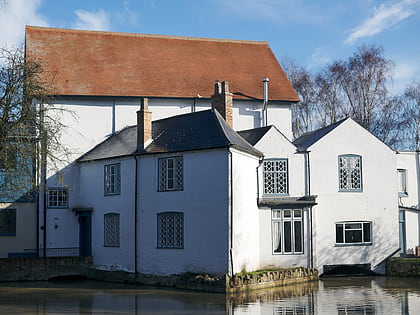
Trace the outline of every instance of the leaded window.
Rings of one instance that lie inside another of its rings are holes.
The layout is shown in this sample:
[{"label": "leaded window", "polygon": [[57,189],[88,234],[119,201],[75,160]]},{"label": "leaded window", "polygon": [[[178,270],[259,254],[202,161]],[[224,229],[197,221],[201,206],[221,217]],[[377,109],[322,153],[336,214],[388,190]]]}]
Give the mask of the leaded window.
[{"label": "leaded window", "polygon": [[105,165],[104,172],[104,191],[105,195],[119,195],[120,193],[120,187],[121,183],[120,174],[120,163],[115,163],[117,164],[111,164]]},{"label": "leaded window", "polygon": [[336,244],[364,244],[369,245],[372,241],[372,222],[337,222],[336,225]]},{"label": "leaded window", "polygon": [[48,194],[47,199],[49,209],[50,208],[68,208],[68,193],[67,189],[61,188],[49,188],[48,190]]},{"label": "leaded window", "polygon": [[159,191],[183,190],[183,156],[176,156],[178,157],[159,158],[158,163]]},{"label": "leaded window", "polygon": [[0,209],[0,235],[3,236],[15,236],[16,234],[16,209]]},{"label": "leaded window", "polygon": [[339,191],[362,191],[362,163],[361,156],[355,155],[341,155],[338,162],[339,164]]},{"label": "leaded window", "polygon": [[109,213],[104,215],[104,246],[107,247],[119,247],[120,245],[120,215],[116,213]]},{"label": "leaded window", "polygon": [[179,212],[166,212],[162,213],[157,213],[157,248],[184,248],[184,220],[183,213]]},{"label": "leaded window", "polygon": [[272,228],[273,250],[274,253],[283,254],[299,254],[303,253],[303,209],[274,209],[272,212]]},{"label": "leaded window", "polygon": [[271,160],[264,160],[263,165],[263,192],[265,195],[276,194],[288,194],[288,163],[287,159],[273,159]]}]

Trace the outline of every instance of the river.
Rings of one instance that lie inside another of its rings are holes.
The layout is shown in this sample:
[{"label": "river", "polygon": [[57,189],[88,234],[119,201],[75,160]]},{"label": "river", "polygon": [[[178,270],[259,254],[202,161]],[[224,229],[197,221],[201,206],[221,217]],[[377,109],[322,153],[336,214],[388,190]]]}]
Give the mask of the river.
[{"label": "river", "polygon": [[260,290],[244,294],[227,295],[147,287],[125,284],[108,283],[84,280],[72,280],[52,282],[26,282],[0,283],[0,314],[122,314],[268,314],[291,315],[321,314],[354,315],[390,314],[395,315],[420,314],[420,278],[380,277],[337,277],[335,278],[323,278],[317,282],[289,286],[268,290]]}]

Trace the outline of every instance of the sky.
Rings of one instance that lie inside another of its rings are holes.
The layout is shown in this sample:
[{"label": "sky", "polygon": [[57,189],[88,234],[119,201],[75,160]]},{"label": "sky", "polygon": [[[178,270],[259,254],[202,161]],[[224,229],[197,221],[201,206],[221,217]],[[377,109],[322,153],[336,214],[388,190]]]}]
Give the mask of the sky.
[{"label": "sky", "polygon": [[374,45],[384,47],[385,57],[394,61],[395,65],[391,90],[395,93],[400,93],[406,85],[415,80],[420,81],[420,0],[233,0],[61,0],[0,0],[0,47],[12,47],[24,42],[24,25],[120,32],[172,35],[212,38],[267,41],[280,62],[286,58],[294,60],[298,64],[312,71],[316,71],[336,60],[345,60],[356,52],[357,48],[363,45]]}]

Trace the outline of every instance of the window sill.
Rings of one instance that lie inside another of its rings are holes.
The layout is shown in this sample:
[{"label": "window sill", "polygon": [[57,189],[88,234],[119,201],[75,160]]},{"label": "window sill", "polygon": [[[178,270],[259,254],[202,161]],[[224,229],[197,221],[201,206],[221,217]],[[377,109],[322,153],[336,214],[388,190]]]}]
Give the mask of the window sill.
[{"label": "window sill", "polygon": [[302,253],[287,253],[273,252],[272,255],[276,255],[277,257],[277,255],[286,256],[303,256],[306,254]]},{"label": "window sill", "polygon": [[341,247],[358,246],[372,246],[372,242],[368,243],[351,243],[339,244],[335,244],[335,247]]},{"label": "window sill", "polygon": [[156,249],[175,249],[176,250],[180,249],[184,249],[184,247],[156,247]]}]

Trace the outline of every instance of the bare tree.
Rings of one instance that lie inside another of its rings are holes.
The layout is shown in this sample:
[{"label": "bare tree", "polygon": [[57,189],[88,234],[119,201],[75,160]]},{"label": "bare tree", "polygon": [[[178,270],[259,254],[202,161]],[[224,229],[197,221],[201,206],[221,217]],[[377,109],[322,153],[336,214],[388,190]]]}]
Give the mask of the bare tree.
[{"label": "bare tree", "polygon": [[406,142],[405,149],[420,151],[420,82],[413,81],[412,83],[407,86],[405,90],[402,98],[402,102],[404,109],[402,115],[406,122],[405,127],[404,138]]},{"label": "bare tree", "polygon": [[292,114],[292,122],[293,136],[296,137],[304,133],[312,130],[314,126],[313,111],[312,106],[313,108],[316,93],[312,75],[304,68],[298,65],[292,60],[288,58],[283,58],[282,65],[292,85],[300,98],[300,102],[293,105]]},{"label": "bare tree", "polygon": [[285,67],[291,81],[302,101],[293,108],[295,121],[295,125],[304,127],[294,129],[294,137],[298,136],[302,133],[331,124],[346,117],[350,117],[371,132],[381,140],[391,146],[396,147],[401,145],[401,135],[406,121],[401,114],[401,103],[400,98],[391,96],[388,90],[388,86],[392,81],[392,74],[394,67],[394,63],[385,57],[383,48],[374,46],[360,46],[353,55],[346,60],[336,60],[313,76],[305,69],[296,65],[292,67]]},{"label": "bare tree", "polygon": [[58,168],[68,155],[68,151],[59,140],[61,131],[64,127],[56,115],[57,109],[48,105],[50,99],[48,95],[51,84],[42,79],[42,65],[34,60],[25,60],[23,51],[20,47],[10,50],[0,48],[0,199],[10,201],[23,197],[27,197],[39,187],[39,175],[40,165],[49,162],[51,169]]}]

